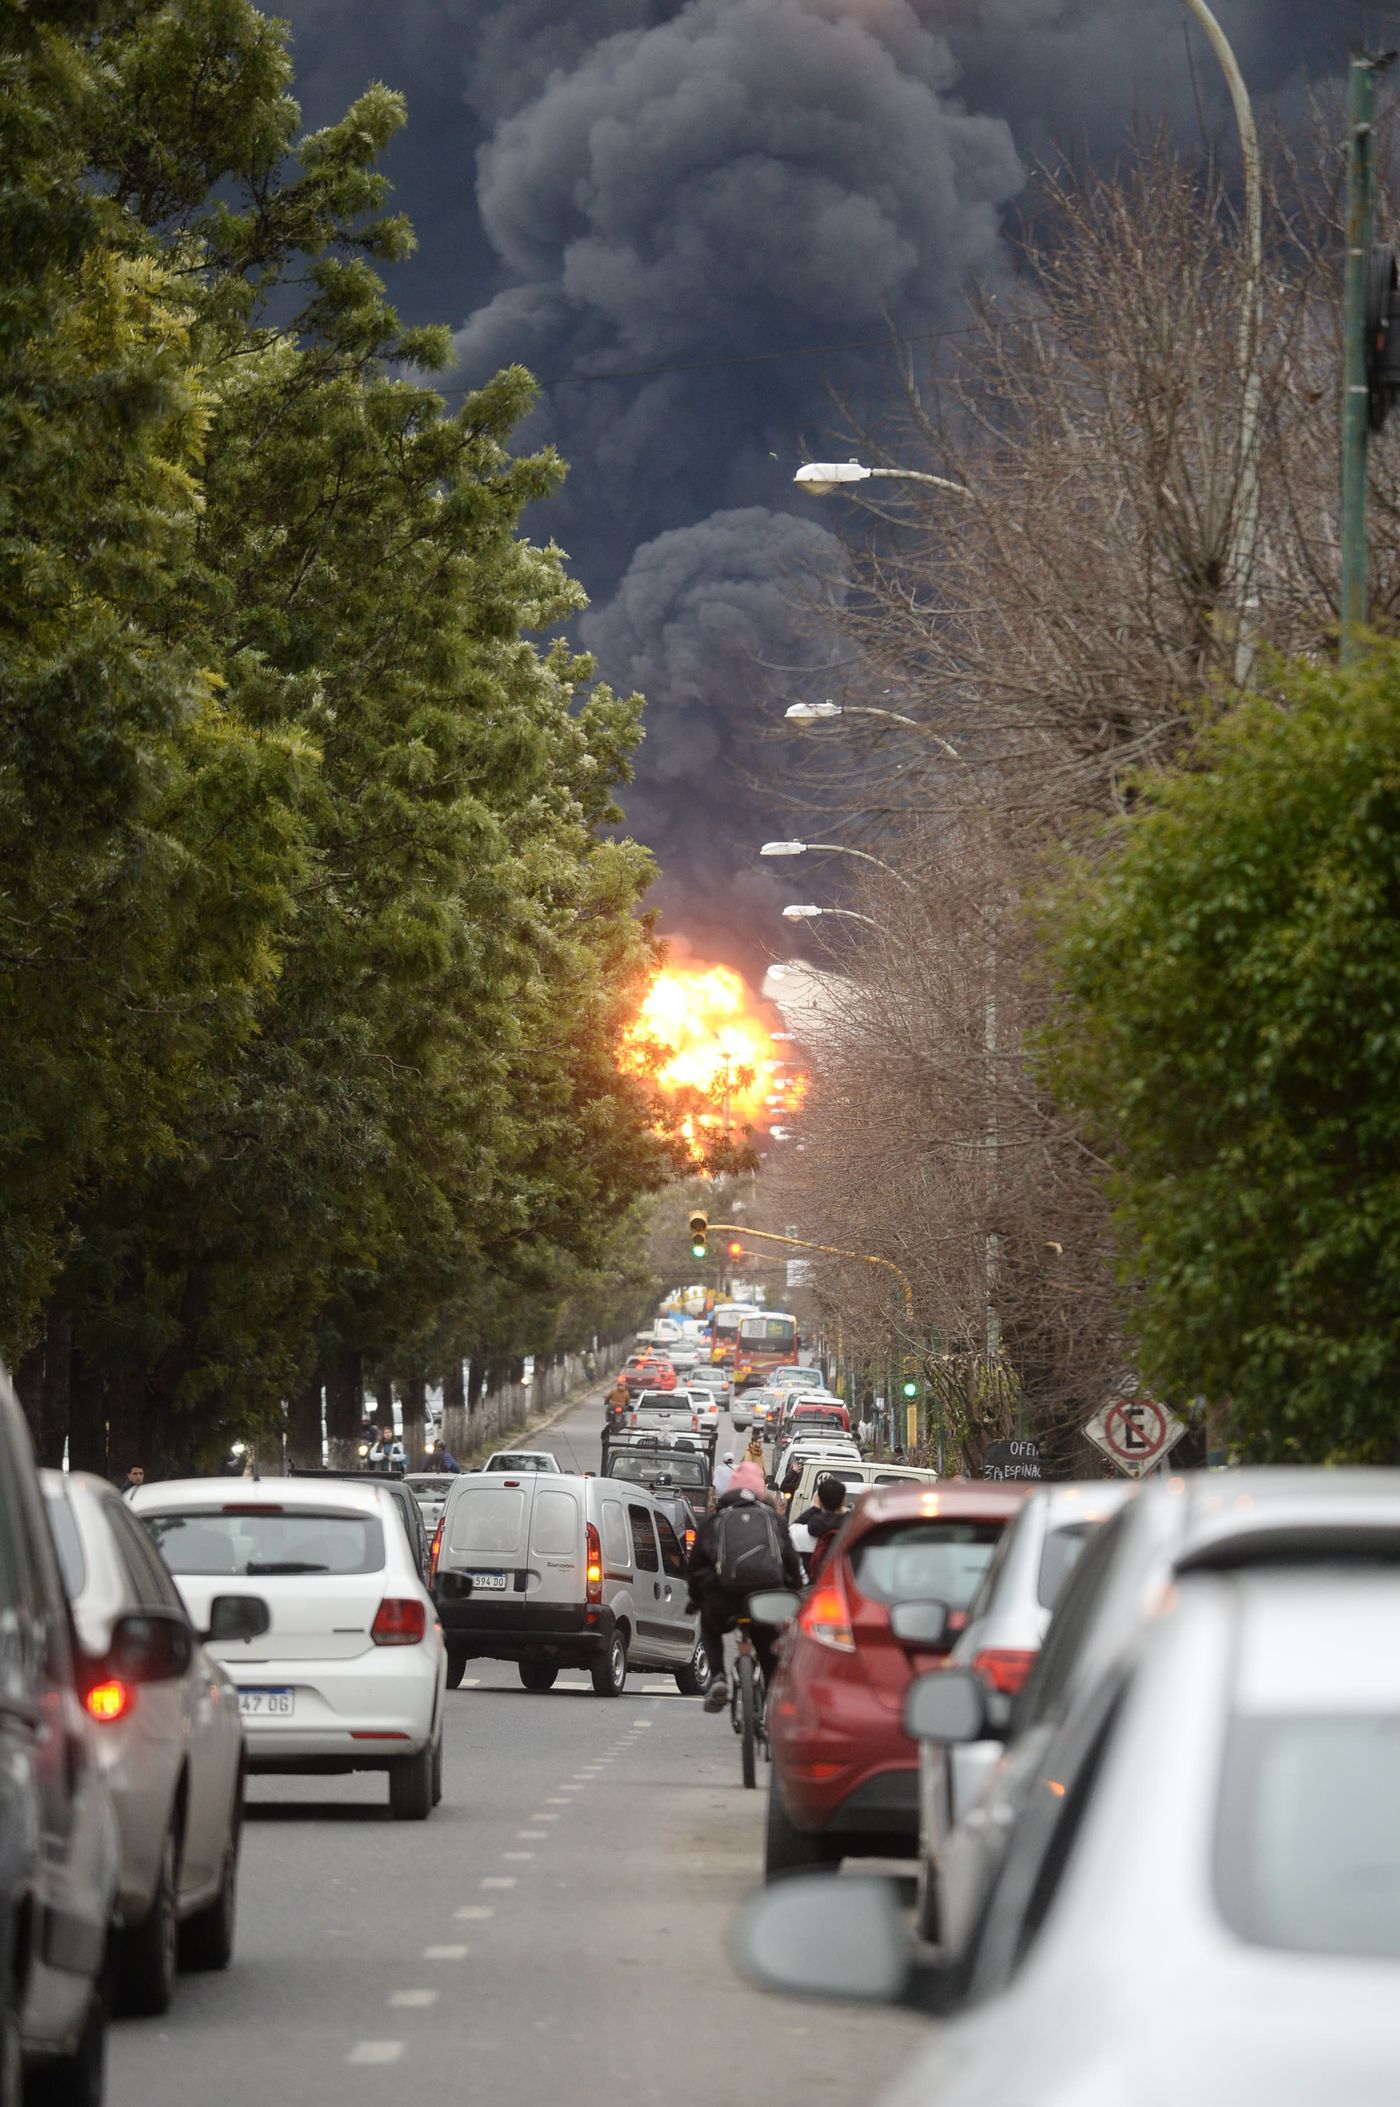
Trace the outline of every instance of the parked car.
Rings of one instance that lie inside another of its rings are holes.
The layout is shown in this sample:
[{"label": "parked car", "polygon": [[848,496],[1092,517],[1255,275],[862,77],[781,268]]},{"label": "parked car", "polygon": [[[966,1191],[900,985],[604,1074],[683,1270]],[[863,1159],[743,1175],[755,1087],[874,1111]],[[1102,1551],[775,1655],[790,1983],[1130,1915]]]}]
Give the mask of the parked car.
[{"label": "parked car", "polygon": [[210,1648],[238,1688],[250,1772],[328,1774],[378,1770],[387,1774],[390,1811],[396,1819],[425,1820],[441,1797],[443,1712],[446,1660],[439,1624],[388,1487],[376,1479],[295,1478],[236,1481],[193,1479],[146,1484],[131,1495],[131,1505],[151,1532],[197,1625],[205,1622],[215,1594],[260,1594],[270,1610],[270,1629],[255,1642],[210,1640]]},{"label": "parked car", "polygon": [[402,1482],[418,1503],[425,1532],[430,1540],[442,1513],[456,1473],[410,1472]]},{"label": "parked car", "polygon": [[403,1528],[422,1583],[426,1587],[429,1581],[431,1532],[426,1524],[421,1505],[408,1483],[406,1476],[391,1470],[366,1469],[344,1470],[292,1465],[289,1472],[292,1477],[323,1480],[338,1479],[355,1483],[371,1482],[383,1488],[389,1498]]},{"label": "parked car", "polygon": [[[89,1698],[98,1760],[116,1811],[121,1857],[113,1991],[123,2010],[152,2016],[169,2009],[178,1966],[221,1969],[231,1960],[235,1933],[244,1751],[237,1692],[227,1674],[198,1643],[176,1585],[129,1507],[106,1481],[86,1474],[44,1471],[40,1478],[81,1653],[90,1675]],[[110,1671],[114,1631],[152,1619],[170,1644],[171,1674],[138,1684]],[[225,1600],[218,1628],[253,1639],[267,1628],[268,1612],[258,1597]]]},{"label": "parked car", "polygon": [[436,1591],[448,1652],[450,1686],[460,1683],[468,1659],[483,1657],[515,1662],[527,1691],[551,1690],[561,1669],[586,1668],[597,1696],[616,1697],[624,1687],[629,1666],[670,1670],[684,1694],[695,1694],[699,1660],[698,1621],[686,1611],[685,1553],[669,1516],[646,1489],[597,1476],[462,1476],[450,1495],[440,1534]]},{"label": "parked car", "polygon": [[562,1468],[557,1458],[549,1451],[508,1450],[493,1452],[479,1468],[487,1473],[506,1472],[516,1475],[526,1472],[560,1473]]},{"label": "parked car", "polygon": [[[106,2036],[105,1960],[118,1897],[119,1847],[111,1798],[95,1751],[100,1680],[79,1679],[65,1595],[24,1420],[7,1377],[0,1370],[0,2085],[17,2107],[23,2074],[29,2074],[31,2098],[83,2107],[102,2099]],[[130,1675],[157,1666],[162,1635],[143,1618],[113,1631],[113,1666]]]},{"label": "parked car", "polygon": [[1021,1485],[973,1484],[873,1488],[845,1524],[788,1630],[768,1712],[773,1762],[764,1868],[768,1879],[834,1864],[849,1855],[910,1856],[917,1842],[917,1752],[902,1723],[901,1704],[911,1676],[945,1656],[1004,1528],[1027,1495]]},{"label": "parked car", "polygon": [[[1090,1538],[1124,1503],[1135,1489],[1127,1482],[1047,1485],[1034,1488],[1000,1542],[967,1613],[967,1622],[949,1656],[949,1666],[970,1667],[996,1696],[1009,1701],[1018,1695],[1033,1668],[1060,1595]],[[950,1746],[925,1740],[919,1743],[919,1869],[915,1911],[916,1928],[926,1940],[938,1938],[938,1870],[945,1840],[981,1795],[1003,1750],[1000,1738]]]},{"label": "parked car", "polygon": [[977,1804],[943,1842],[938,1871],[941,1938],[952,1952],[966,1944],[999,1871],[1003,1842],[1027,1797],[1033,1797],[1044,1749],[1080,1697],[1137,1638],[1144,1622],[1184,1571],[1215,1565],[1239,1570],[1253,1564],[1315,1562],[1322,1558],[1366,1562],[1387,1554],[1400,1560],[1400,1473],[1358,1470],[1316,1471],[1278,1469],[1197,1474],[1150,1481],[1133,1494],[1087,1544],[1066,1584],[1034,1668],[1011,1711],[1009,1734],[1003,1705],[977,1681],[983,1703],[982,1732],[958,1740],[999,1736],[1007,1743]]},{"label": "parked car", "polygon": [[[1400,1858],[1392,1809],[1400,1723],[1400,1598],[1392,1549],[1329,1556],[1338,1536],[1318,1530],[1315,1562],[1291,1552],[1281,1528],[1272,1555],[1236,1566],[1222,1545],[1184,1564],[1086,1678],[1040,1748],[1030,1789],[1006,1833],[996,1875],[967,1953],[915,1965],[892,1883],[814,1880],[757,1906],[740,1934],[743,1974],[788,1992],[839,1994],[855,1981],[865,1997],[953,2011],[886,2096],[887,2107],[982,2107],[988,2102],[1236,2107],[1243,2098],[1282,2107],[1388,2107],[1395,2095],[1394,2010],[1400,1975]],[[951,1671],[910,1694],[910,1710],[948,1739],[978,1728],[984,1692],[970,1671]]]}]

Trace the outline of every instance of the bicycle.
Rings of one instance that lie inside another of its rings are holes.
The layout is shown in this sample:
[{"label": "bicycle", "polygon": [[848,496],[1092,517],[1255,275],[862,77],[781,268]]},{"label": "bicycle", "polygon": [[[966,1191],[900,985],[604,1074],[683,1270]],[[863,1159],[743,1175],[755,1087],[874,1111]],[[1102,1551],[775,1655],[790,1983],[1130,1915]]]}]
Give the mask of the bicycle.
[{"label": "bicycle", "polygon": [[747,1789],[755,1788],[757,1779],[757,1752],[761,1747],[765,1760],[771,1760],[766,1724],[764,1680],[752,1639],[750,1618],[746,1615],[739,1618],[736,1628],[736,1650],[730,1693],[731,1723],[735,1734],[741,1738],[742,1782]]}]

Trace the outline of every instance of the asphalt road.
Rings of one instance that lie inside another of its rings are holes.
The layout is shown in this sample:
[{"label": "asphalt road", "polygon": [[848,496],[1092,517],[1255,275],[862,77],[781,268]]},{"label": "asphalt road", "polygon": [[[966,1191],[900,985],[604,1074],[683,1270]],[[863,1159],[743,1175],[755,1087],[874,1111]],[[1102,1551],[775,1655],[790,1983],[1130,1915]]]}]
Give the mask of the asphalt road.
[{"label": "asphalt road", "polygon": [[[584,1675],[565,1672],[548,1695],[525,1694],[513,1666],[481,1662],[449,1701],[444,1801],[427,1824],[391,1824],[381,1778],[259,1779],[249,1783],[236,1959],[224,1975],[182,1977],[172,2012],[163,2020],[118,2022],[112,2036],[108,2107],[359,2107],[359,2103],[490,2099],[495,2107],[534,2107],[559,2097],[632,2103],[866,2101],[909,2055],[923,2030],[908,2018],[771,1998],[749,1988],[734,1972],[727,1945],[737,1904],[759,1879],[766,1791],[744,1792],[732,1730],[660,1676],[632,1676],[620,1700],[596,1699]],[[567,1468],[596,1467],[601,1410],[591,1403],[541,1438]]]}]

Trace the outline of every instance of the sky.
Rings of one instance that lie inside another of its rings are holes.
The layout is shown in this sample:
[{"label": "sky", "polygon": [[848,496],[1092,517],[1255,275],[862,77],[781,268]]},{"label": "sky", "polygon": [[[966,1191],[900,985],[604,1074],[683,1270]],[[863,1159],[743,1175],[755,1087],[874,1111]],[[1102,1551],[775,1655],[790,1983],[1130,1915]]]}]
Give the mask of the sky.
[{"label": "sky", "polygon": [[[527,532],[563,545],[593,604],[575,631],[614,686],[648,695],[647,735],[626,801],[629,829],[656,851],[662,873],[648,901],[682,951],[759,976],[766,960],[788,954],[780,904],[814,894],[804,864],[760,865],[758,844],[794,829],[769,785],[782,759],[760,728],[790,700],[823,696],[831,647],[802,603],[841,590],[842,558],[828,512],[792,490],[793,469],[832,438],[832,389],[876,390],[891,329],[915,337],[959,326],[970,279],[994,282],[1011,268],[1007,230],[1036,162],[1064,145],[1103,159],[1119,151],[1136,116],[1166,114],[1183,139],[1201,132],[1231,155],[1233,125],[1218,68],[1180,0],[277,0],[292,25],[298,91],[308,125],[330,121],[374,78],[404,92],[410,120],[387,163],[421,246],[389,281],[405,319],[449,322],[461,364],[444,385],[471,386],[508,361],[528,365],[544,389],[520,443],[554,442],[571,466],[564,493],[527,516]],[[1307,82],[1344,68],[1347,40],[1376,26],[1359,0],[1214,0],[1259,108],[1301,110]]]}]

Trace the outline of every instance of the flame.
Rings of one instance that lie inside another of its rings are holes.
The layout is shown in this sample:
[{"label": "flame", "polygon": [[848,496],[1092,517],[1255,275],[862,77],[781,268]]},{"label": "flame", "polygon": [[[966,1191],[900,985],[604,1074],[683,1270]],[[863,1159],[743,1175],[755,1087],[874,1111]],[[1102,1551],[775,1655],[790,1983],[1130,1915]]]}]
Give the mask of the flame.
[{"label": "flame", "polygon": [[[745,1128],[763,1127],[789,1114],[800,1097],[803,1079],[790,1072],[761,1008],[738,973],[726,967],[674,967],[659,972],[624,1040],[620,1062],[627,1071],[647,1075],[666,1097],[689,1102],[679,1124],[698,1161],[702,1159],[701,1135],[742,1134]],[[782,1113],[765,1105],[771,1094],[783,1098]]]}]

